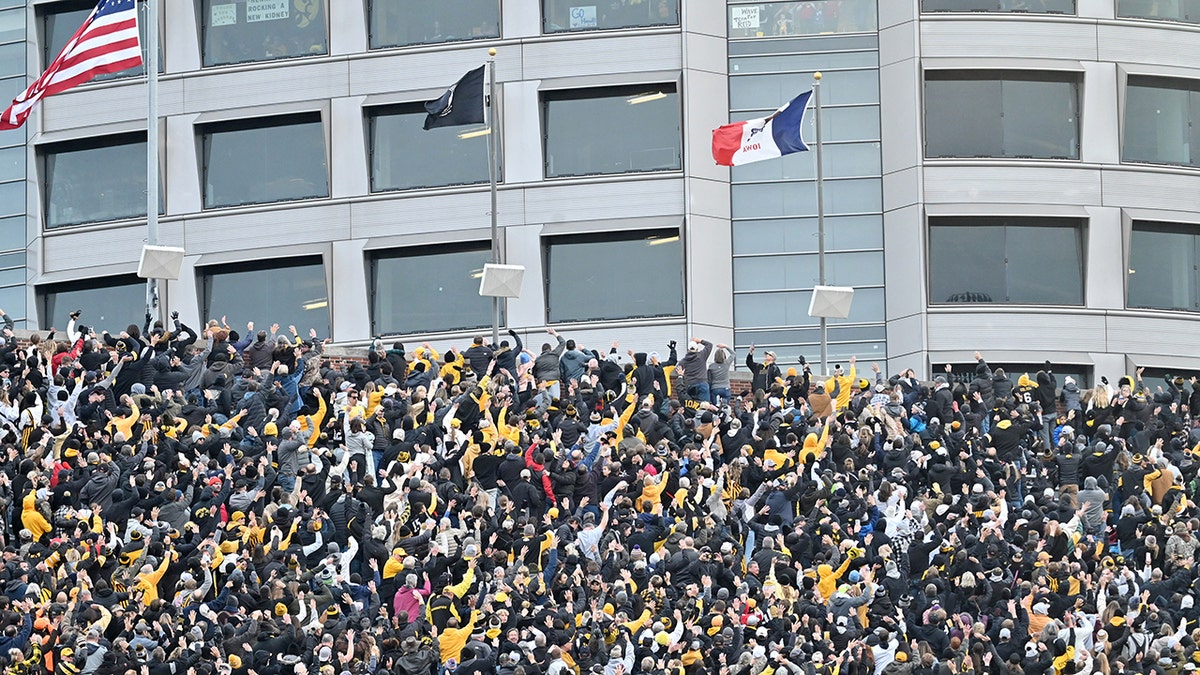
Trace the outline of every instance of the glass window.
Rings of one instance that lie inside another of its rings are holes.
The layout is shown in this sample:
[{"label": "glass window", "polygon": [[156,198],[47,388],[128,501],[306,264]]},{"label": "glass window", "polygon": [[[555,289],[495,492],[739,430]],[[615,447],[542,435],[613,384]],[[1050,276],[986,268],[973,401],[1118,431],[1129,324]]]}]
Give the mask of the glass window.
[{"label": "glass window", "polygon": [[[817,254],[753,257],[739,257],[734,260],[734,287],[740,291],[769,291],[813,288],[819,284],[819,263]],[[825,258],[826,284],[838,286],[871,286],[883,284],[883,254],[879,252],[827,254]]]},{"label": "glass window", "polygon": [[1151,222],[1135,222],[1132,233],[1128,277],[1128,307],[1192,311],[1200,311],[1200,273],[1196,272],[1200,260],[1200,226]]},{"label": "glass window", "polygon": [[373,334],[410,334],[473,329],[492,325],[492,299],[478,294],[484,264],[491,260],[490,248],[473,243],[467,245],[438,248],[416,248],[379,252],[371,257]]},{"label": "glass window", "polygon": [[66,327],[71,311],[83,309],[82,323],[94,329],[96,333],[107,330],[111,333],[118,333],[131,324],[143,325],[146,303],[146,281],[131,275],[72,282],[38,287],[37,292],[42,310],[40,326],[54,326],[62,329]]},{"label": "glass window", "polygon": [[679,0],[543,0],[544,33],[679,25]]},{"label": "glass window", "polygon": [[[732,186],[732,208],[734,216],[746,218],[776,218],[782,216],[817,216],[816,182],[789,185],[785,190],[775,183],[736,184]],[[882,208],[882,180],[877,178],[828,180],[824,182],[824,206],[826,215],[854,214],[880,212]]]},{"label": "glass window", "polygon": [[[733,255],[768,254],[786,252],[815,252],[818,248],[816,218],[733,221]],[[825,218],[825,239],[827,251],[883,249],[883,232],[882,215],[863,215],[857,216],[829,217]]]},{"label": "glass window", "polygon": [[1200,23],[1200,3],[1195,0],[1117,0],[1117,17]]},{"label": "glass window", "polygon": [[23,1],[18,9],[0,12],[0,41],[5,43],[17,41],[24,42],[26,35],[25,25],[26,13]]},{"label": "glass window", "polygon": [[931,303],[1083,305],[1083,222],[1066,218],[942,217],[929,219],[929,283]]},{"label": "glass window", "polygon": [[1122,152],[1122,161],[1193,166],[1200,166],[1200,80],[1130,76],[1128,83]]},{"label": "glass window", "polygon": [[1061,159],[1079,159],[1079,75],[1071,73],[990,71],[927,71],[925,75],[925,152],[927,157],[995,157]]},{"label": "glass window", "polygon": [[[72,0],[43,6],[45,11],[41,15],[43,33],[42,38],[42,66],[43,70],[53,61],[79,29],[96,6],[95,0]],[[144,67],[140,65],[122,71],[98,75],[89,81],[97,82],[144,75]],[[148,24],[146,20],[147,14],[146,0],[138,0],[138,26],[141,43],[143,47],[143,61],[148,60],[144,49],[147,43],[146,28]],[[163,67],[162,50],[160,45],[159,72],[164,72]]]},{"label": "glass window", "polygon": [[[730,78],[730,108],[736,110],[768,110],[773,111],[796,96],[800,92],[810,89],[813,81],[811,72],[792,72],[794,73],[749,75]],[[869,70],[823,71],[822,87],[823,123],[825,122],[825,106],[879,103],[878,69]]]},{"label": "glass window", "polygon": [[796,0],[789,2],[773,2],[730,5],[729,10],[729,38],[764,38],[803,35],[875,31],[877,27],[876,0]]},{"label": "glass window", "polygon": [[72,141],[40,146],[38,150],[44,165],[43,196],[47,228],[146,216],[146,147],[145,132]]},{"label": "glass window", "polygon": [[667,170],[679,170],[681,166],[681,116],[680,103],[674,83],[598,89],[553,91],[544,94],[546,177],[557,177]]},{"label": "glass window", "polygon": [[0,218],[0,242],[4,242],[0,247],[5,249],[22,248],[26,245],[27,241],[26,219],[24,215],[5,218]]},{"label": "glass window", "polygon": [[678,229],[653,231],[621,232],[553,237],[544,240],[547,316],[550,323],[674,316],[682,316],[684,312],[683,269],[683,252]]},{"label": "glass window", "polygon": [[0,75],[4,75],[23,74],[26,69],[25,59],[26,55],[26,44],[22,42],[11,43],[0,46]]},{"label": "glass window", "polygon": [[26,316],[26,296],[27,292],[22,278],[20,285],[4,287],[0,287],[0,309],[3,309],[14,321],[17,328],[22,328],[22,321]]},{"label": "glass window", "polygon": [[427,116],[422,103],[415,103],[374,109],[368,112],[371,138],[371,180],[372,192],[482,183],[489,182],[487,137],[463,133],[463,128],[445,127],[424,131],[423,125]]},{"label": "glass window", "polygon": [[15,182],[0,183],[0,215],[17,214],[25,212],[26,190],[26,183],[23,181],[13,181]]},{"label": "glass window", "polygon": [[330,313],[324,265],[320,257],[303,257],[273,261],[261,260],[238,264],[202,268],[199,272],[203,297],[201,305],[206,317],[229,316],[231,323],[239,325],[251,320],[261,327],[277,323],[282,326],[294,325],[302,336],[307,336],[309,328],[315,328],[322,337],[330,334]]},{"label": "glass window", "polygon": [[[734,295],[734,309],[735,325],[743,329],[763,327],[807,326],[819,325],[819,318],[809,316],[808,312],[812,297],[812,290],[754,293],[739,293]],[[829,319],[830,324],[854,324],[880,322],[884,321],[884,292],[882,288],[856,288],[849,316],[845,319]]]},{"label": "glass window", "polygon": [[0,150],[0,181],[24,179],[26,171],[26,155],[24,146],[16,146],[14,147]]},{"label": "glass window", "polygon": [[211,208],[325,197],[330,196],[324,128],[319,112],[282,117],[243,120],[210,124],[202,127],[205,208]]},{"label": "glass window", "polygon": [[328,54],[326,4],[323,0],[202,0],[203,49],[203,66],[214,66]]},{"label": "glass window", "polygon": [[1010,12],[1035,13],[1076,14],[1075,0],[921,0],[921,8],[922,12]]},{"label": "glass window", "polygon": [[500,0],[438,0],[434,3],[427,0],[370,0],[370,45],[371,49],[494,38],[500,37]]},{"label": "glass window", "polygon": [[[880,144],[876,142],[862,143],[826,143],[823,148],[824,178],[834,178],[874,176],[881,176],[882,169]],[[815,180],[816,162],[813,153],[794,153],[768,162],[756,162],[731,168],[734,182],[794,180]]]}]

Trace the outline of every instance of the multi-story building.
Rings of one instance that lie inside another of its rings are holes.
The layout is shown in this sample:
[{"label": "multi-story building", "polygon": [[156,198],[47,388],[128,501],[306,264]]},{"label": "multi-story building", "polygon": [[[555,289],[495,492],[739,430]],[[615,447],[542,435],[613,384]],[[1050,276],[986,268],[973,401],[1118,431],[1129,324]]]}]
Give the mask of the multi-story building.
[{"label": "multi-story building", "polygon": [[[1052,360],[1060,373],[1120,373],[1132,366],[1200,369],[1187,348],[1200,334],[1200,153],[1200,10],[1186,0],[540,0],[189,0],[161,4],[162,69],[159,84],[160,243],[186,249],[182,277],[167,284],[162,300],[185,317],[313,327],[348,345],[382,334],[443,343],[491,326],[490,300],[476,295],[479,271],[490,255],[487,135],[469,127],[422,131],[423,105],[497,49],[498,217],[504,261],[527,268],[522,294],[504,303],[503,324],[528,334],[550,325],[595,348],[620,335],[626,346],[662,350],[668,339],[697,334],[744,348],[774,349],[783,361],[818,354],[819,330],[806,311],[817,276],[817,189],[811,152],[728,170],[713,164],[709,132],[729,120],[763,116],[807,88],[822,70],[827,283],[857,288],[850,318],[829,322],[830,361],[853,355],[924,373],[947,362],[968,366],[973,350],[1016,369]],[[104,325],[141,321],[145,293],[134,273],[146,232],[146,85],[126,72],[48,99],[29,122],[27,227],[29,325],[61,325],[76,306]],[[38,72],[81,21],[92,0],[30,0],[24,13],[29,73]]]}]

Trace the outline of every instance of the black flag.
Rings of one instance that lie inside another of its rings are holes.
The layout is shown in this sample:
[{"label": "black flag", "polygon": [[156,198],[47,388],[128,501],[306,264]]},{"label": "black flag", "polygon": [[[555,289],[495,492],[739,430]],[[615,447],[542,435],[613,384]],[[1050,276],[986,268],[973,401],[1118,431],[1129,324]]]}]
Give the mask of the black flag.
[{"label": "black flag", "polygon": [[485,123],[484,102],[484,83],[486,66],[481,66],[465,75],[438,99],[424,104],[428,115],[424,125],[425,130],[441,127],[460,126]]}]

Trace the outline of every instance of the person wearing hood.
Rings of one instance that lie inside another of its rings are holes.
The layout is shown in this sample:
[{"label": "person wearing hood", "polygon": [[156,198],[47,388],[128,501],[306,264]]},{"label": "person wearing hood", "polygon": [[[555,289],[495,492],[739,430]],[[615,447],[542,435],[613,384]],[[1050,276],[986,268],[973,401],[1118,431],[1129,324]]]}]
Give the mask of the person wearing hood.
[{"label": "person wearing hood", "polygon": [[1084,509],[1083,518],[1086,533],[1097,536],[1105,532],[1106,508],[1109,497],[1107,493],[1099,488],[1097,478],[1089,476],[1084,478],[1083,489],[1079,491],[1077,498],[1079,505]]}]

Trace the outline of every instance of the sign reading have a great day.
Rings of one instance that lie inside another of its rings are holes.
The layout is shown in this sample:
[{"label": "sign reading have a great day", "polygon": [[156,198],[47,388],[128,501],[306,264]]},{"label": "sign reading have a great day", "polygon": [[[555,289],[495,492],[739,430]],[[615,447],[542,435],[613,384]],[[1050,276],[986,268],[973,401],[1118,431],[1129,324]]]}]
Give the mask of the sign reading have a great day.
[{"label": "sign reading have a great day", "polygon": [[289,18],[289,0],[248,0],[246,4],[246,19],[247,23],[277,20]]}]

